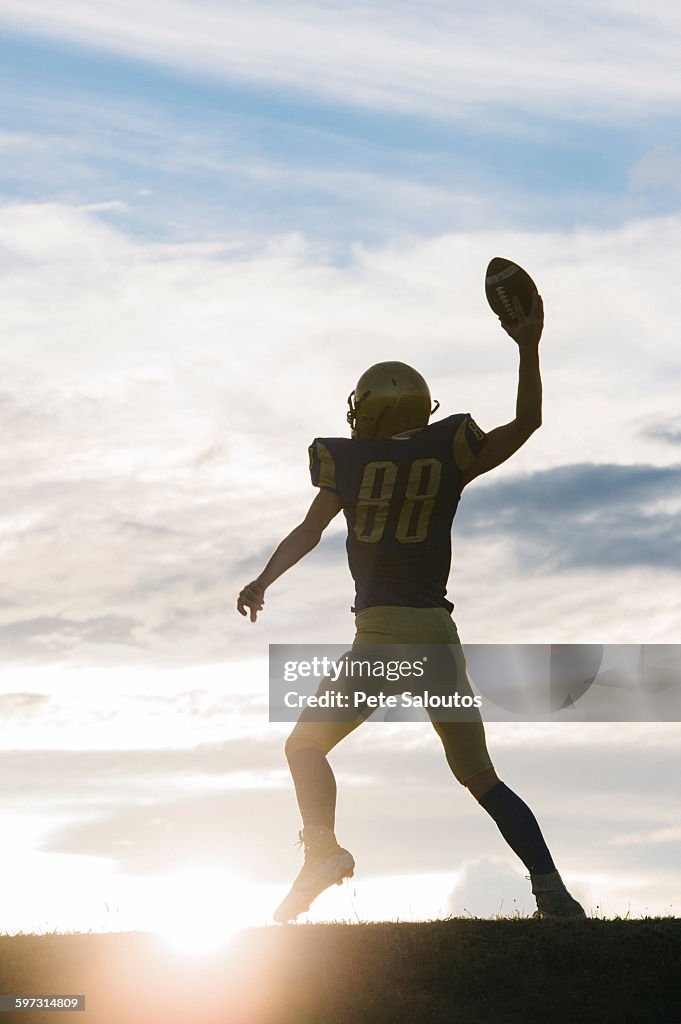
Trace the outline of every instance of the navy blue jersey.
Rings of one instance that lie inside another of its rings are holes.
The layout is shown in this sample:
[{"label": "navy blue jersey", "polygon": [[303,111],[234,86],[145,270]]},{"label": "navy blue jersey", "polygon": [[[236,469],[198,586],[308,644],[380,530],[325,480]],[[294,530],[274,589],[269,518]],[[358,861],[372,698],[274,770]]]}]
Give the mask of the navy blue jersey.
[{"label": "navy blue jersey", "polygon": [[463,478],[484,444],[485,436],[468,413],[451,416],[408,435],[385,439],[316,438],[309,449],[312,484],[339,495],[348,526],[347,549],[349,565],[356,587],[355,610],[377,605],[454,608],[445,596],[451,560],[451,526],[460,498]]}]

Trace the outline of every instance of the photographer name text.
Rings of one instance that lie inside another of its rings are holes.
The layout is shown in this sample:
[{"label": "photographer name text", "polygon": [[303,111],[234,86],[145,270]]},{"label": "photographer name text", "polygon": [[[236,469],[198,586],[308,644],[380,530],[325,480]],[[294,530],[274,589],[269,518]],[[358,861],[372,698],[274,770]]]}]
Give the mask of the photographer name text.
[{"label": "photographer name text", "polygon": [[447,709],[481,707],[482,697],[454,692],[443,695],[425,691],[417,693],[406,691],[399,694],[379,692],[369,693],[357,690],[350,693],[333,690],[327,690],[320,694],[310,695],[294,691],[287,691],[284,696],[284,703],[287,708],[324,708],[328,709],[393,708],[407,709],[412,708],[443,708]]}]

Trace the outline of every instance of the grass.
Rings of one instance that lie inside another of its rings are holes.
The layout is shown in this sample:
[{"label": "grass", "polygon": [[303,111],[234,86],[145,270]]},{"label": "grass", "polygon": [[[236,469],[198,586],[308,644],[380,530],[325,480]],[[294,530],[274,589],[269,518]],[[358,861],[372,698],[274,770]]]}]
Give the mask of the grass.
[{"label": "grass", "polygon": [[158,938],[141,933],[0,936],[0,994],[85,993],[86,1012],[60,1012],[54,1019],[40,1012],[17,1011],[6,1018],[29,1024],[50,1020],[80,1024],[406,1024],[514,1024],[681,1024],[681,919],[673,918],[555,922],[526,919],[488,920],[458,918],[437,922],[310,925],[255,929],[238,934],[220,953],[191,958],[170,951]]}]

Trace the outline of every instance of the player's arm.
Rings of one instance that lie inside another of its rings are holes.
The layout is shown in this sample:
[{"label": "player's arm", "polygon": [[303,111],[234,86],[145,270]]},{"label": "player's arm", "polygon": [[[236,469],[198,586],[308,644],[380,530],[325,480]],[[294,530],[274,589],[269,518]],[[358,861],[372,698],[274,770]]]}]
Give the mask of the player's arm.
[{"label": "player's arm", "polygon": [[519,371],[515,418],[510,422],[496,428],[488,433],[483,447],[475,461],[463,477],[463,488],[473,479],[495,468],[513,455],[541,425],[542,389],[539,360],[539,343],[543,328],[543,305],[541,297],[537,296],[529,313],[525,315],[518,300],[514,298],[514,303],[518,322],[514,327],[502,322],[502,326],[518,345],[519,353]]},{"label": "player's arm", "polygon": [[250,621],[256,621],[257,615],[264,605],[264,594],[267,587],[308,553],[317,545],[323,532],[342,507],[338,495],[327,490],[320,489],[313,501],[304,519],[279,545],[263,570],[257,578],[242,589],[237,600],[237,609],[244,617],[250,609]]}]

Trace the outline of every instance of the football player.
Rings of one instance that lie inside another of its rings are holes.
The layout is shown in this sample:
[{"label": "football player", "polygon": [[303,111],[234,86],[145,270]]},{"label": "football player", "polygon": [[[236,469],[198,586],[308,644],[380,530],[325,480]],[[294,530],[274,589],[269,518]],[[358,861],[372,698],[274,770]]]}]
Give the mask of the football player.
[{"label": "football player", "polygon": [[[517,324],[501,323],[519,347],[519,372],[515,419],[485,434],[467,412],[428,423],[433,410],[428,385],[416,370],[400,362],[380,362],[363,373],[348,401],[352,438],[316,438],[309,449],[312,483],[319,489],[303,521],[281,543],[259,576],[240,591],[237,610],[255,623],[269,585],[317,545],[325,528],[342,509],[348,526],[347,553],[356,589],[355,606],[356,634],[352,650],[376,644],[446,644],[452,652],[451,691],[472,694],[446,588],[451,559],[451,524],[465,486],[510,458],[540,426],[542,391],[539,361],[539,343],[543,327],[543,303],[538,295],[527,316],[516,298]],[[326,755],[370,714],[370,710],[345,722],[312,708],[304,709],[285,746],[302,819],[303,867],[273,917],[279,922],[294,920],[326,888],[354,874],[354,858],[338,843],[335,833],[336,780]],[[430,713],[452,772],[492,818],[529,873],[539,917],[584,918],[582,906],[567,892],[530,807],[497,776],[487,749],[482,719],[477,711],[466,713],[466,720],[439,721]],[[325,679],[318,692],[330,685]]]}]

